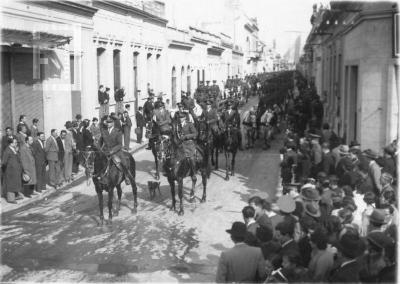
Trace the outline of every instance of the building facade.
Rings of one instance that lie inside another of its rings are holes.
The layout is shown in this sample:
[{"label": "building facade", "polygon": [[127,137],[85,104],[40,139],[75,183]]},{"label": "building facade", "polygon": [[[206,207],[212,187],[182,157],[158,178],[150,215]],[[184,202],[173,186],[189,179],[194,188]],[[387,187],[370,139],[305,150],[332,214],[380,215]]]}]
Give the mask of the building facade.
[{"label": "building facade", "polygon": [[397,44],[398,40],[398,9],[396,3],[384,2],[331,2],[330,9],[321,7],[317,12],[315,8],[312,20],[313,27],[305,46],[301,69],[309,81],[315,84],[318,93],[324,101],[325,109],[325,120],[330,123],[339,134],[344,137],[347,143],[354,140],[359,141],[364,148],[379,149],[398,137],[399,132],[399,54]]},{"label": "building facade", "polygon": [[1,46],[1,55],[2,93],[0,102],[2,107],[1,124],[1,133],[8,126],[15,127],[21,114],[27,115],[29,123],[34,118],[40,118],[40,127],[48,136],[52,128],[62,129],[66,121],[74,118],[77,113],[86,118],[98,117],[99,109],[97,90],[100,85],[110,88],[110,111],[114,111],[114,89],[124,87],[126,92],[125,103],[130,103],[135,110],[146,101],[149,89],[153,89],[155,94],[164,93],[164,100],[169,99],[173,107],[180,101],[182,91],[193,93],[201,81],[216,81],[222,90],[227,77],[238,75],[242,77],[247,73],[254,73],[260,71],[252,55],[259,45],[257,22],[246,17],[248,28],[244,22],[241,28],[242,32],[232,35],[217,29],[213,30],[191,26],[181,29],[168,25],[168,21],[165,17],[165,7],[163,1],[141,1],[137,0],[115,1],[9,1],[1,4],[3,20]]}]

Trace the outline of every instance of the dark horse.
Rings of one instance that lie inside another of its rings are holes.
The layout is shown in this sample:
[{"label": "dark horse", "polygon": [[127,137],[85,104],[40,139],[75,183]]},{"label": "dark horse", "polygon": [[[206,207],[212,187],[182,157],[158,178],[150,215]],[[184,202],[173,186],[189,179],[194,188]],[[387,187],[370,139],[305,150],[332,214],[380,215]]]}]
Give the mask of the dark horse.
[{"label": "dark horse", "polygon": [[158,180],[160,179],[159,166],[160,162],[165,158],[163,156],[165,152],[164,149],[167,145],[165,143],[168,138],[167,136],[163,135],[160,134],[160,131],[157,125],[152,121],[151,121],[147,123],[146,128],[146,136],[147,138],[151,138],[149,142],[152,153],[154,157],[156,174],[155,172],[155,179]]},{"label": "dark horse", "polygon": [[200,202],[206,202],[207,171],[204,155],[204,150],[196,144],[195,165],[192,165],[189,159],[185,155],[178,131],[178,127],[176,122],[172,122],[172,131],[171,138],[169,141],[169,151],[167,152],[164,164],[164,168],[171,190],[172,203],[171,210],[176,210],[175,187],[175,180],[178,184],[178,195],[180,202],[180,208],[178,214],[183,215],[184,214],[183,203],[183,178],[190,176],[192,180],[192,186],[190,194],[190,202],[194,202],[195,197],[194,195],[194,191],[197,180],[196,174],[199,169],[201,173],[203,188],[203,194]]},{"label": "dark horse", "polygon": [[212,153],[213,145],[213,137],[211,131],[210,126],[204,119],[200,118],[198,121],[197,125],[198,135],[197,140],[197,144],[202,148],[200,149],[204,149],[204,160],[207,171],[207,176],[209,179],[211,171],[210,164],[210,158]]},{"label": "dark horse", "polygon": [[229,181],[229,175],[230,175],[234,176],[235,158],[239,145],[238,137],[236,132],[237,130],[229,124],[226,128],[225,134],[224,145],[224,152],[226,160],[226,175],[225,180]]},{"label": "dark horse", "polygon": [[225,128],[222,124],[222,121],[218,121],[218,127],[219,128],[214,131],[212,131],[212,147],[210,148],[211,156],[211,165],[215,166],[215,169],[218,170],[219,152],[219,151],[223,149],[224,145],[224,141],[225,137],[224,138],[224,133],[221,129]]},{"label": "dark horse", "polygon": [[[81,152],[82,165],[84,166],[87,179],[90,184],[90,177],[93,181],[98,198],[100,213],[100,223],[102,226],[104,222],[103,207],[103,191],[108,192],[109,224],[111,224],[113,215],[112,210],[114,190],[115,186],[117,188],[118,200],[117,207],[114,215],[117,217],[121,206],[121,199],[122,193],[121,184],[125,179],[125,174],[119,170],[113,159],[109,158],[103,151],[95,149]],[[130,169],[130,176],[129,180],[131,184],[134,201],[134,208],[132,209],[132,213],[137,214],[137,188],[135,180],[136,171],[135,170],[135,160],[127,151],[123,155],[129,155]]]}]

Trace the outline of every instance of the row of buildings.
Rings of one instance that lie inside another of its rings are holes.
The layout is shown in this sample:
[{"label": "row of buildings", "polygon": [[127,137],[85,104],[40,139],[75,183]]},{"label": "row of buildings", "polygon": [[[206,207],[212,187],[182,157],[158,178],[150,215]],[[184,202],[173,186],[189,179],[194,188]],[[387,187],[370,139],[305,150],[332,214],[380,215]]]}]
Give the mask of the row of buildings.
[{"label": "row of buildings", "polygon": [[325,120],[331,124],[335,130],[349,142],[355,140],[359,141],[364,148],[379,149],[393,140],[398,138],[400,124],[399,109],[399,21],[398,6],[396,2],[378,2],[332,1],[329,7],[315,7],[311,18],[312,28],[304,48],[304,53],[300,61],[299,68],[311,83],[315,84],[317,91],[325,105]]},{"label": "row of buildings", "polygon": [[160,1],[94,1],[51,1],[2,1],[1,6],[2,25],[1,34],[1,127],[3,132],[6,126],[16,126],[19,114],[26,114],[29,119],[38,118],[43,129],[48,134],[52,128],[60,128],[64,122],[79,113],[88,118],[98,115],[97,89],[100,84],[111,88],[111,105],[114,104],[114,89],[124,87],[126,91],[125,101],[137,107],[144,103],[148,95],[147,91],[150,87],[156,94],[163,92],[173,105],[180,101],[181,90],[193,93],[200,81],[215,80],[222,87],[227,77],[238,75],[242,77],[247,74],[265,71],[268,66],[265,54],[265,45],[258,38],[258,30],[257,21],[246,16],[242,13],[233,35],[222,31],[210,31],[201,27],[191,26],[181,29],[168,24],[165,14],[165,4]]}]

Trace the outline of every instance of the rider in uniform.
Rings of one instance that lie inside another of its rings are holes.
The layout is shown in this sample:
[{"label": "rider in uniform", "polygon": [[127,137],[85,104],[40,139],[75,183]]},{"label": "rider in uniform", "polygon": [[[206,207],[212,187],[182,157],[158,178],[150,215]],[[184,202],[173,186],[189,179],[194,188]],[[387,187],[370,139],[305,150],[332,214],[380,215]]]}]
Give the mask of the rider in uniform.
[{"label": "rider in uniform", "polygon": [[125,180],[126,184],[130,184],[130,179],[134,179],[133,178],[130,173],[130,166],[129,153],[122,150],[122,134],[121,130],[115,127],[115,118],[108,116],[105,120],[106,127],[101,127],[101,136],[99,140],[99,146],[109,157],[110,155],[112,160],[120,171],[122,171],[125,175]]},{"label": "rider in uniform", "polygon": [[240,129],[240,116],[237,110],[233,108],[233,103],[230,101],[227,102],[228,110],[224,111],[223,118],[223,122],[227,125],[231,125],[236,133],[237,137],[238,137],[239,147],[240,150],[243,150],[242,143],[242,137]]},{"label": "rider in uniform", "polygon": [[154,104],[154,109],[158,109],[160,108],[162,103],[163,103],[163,97],[161,93],[160,93],[157,98],[157,100]]},{"label": "rider in uniform", "polygon": [[194,124],[189,121],[187,113],[181,112],[179,115],[180,121],[178,127],[179,137],[182,142],[182,149],[185,156],[185,157],[189,159],[191,163],[191,167],[194,172],[195,162],[195,158],[196,146],[195,142],[194,142],[197,137],[198,134]]},{"label": "rider in uniform", "polygon": [[147,101],[144,104],[143,109],[145,120],[148,122],[150,122],[153,116],[154,106],[153,100],[154,98],[152,94],[150,92],[148,99],[147,97]]}]

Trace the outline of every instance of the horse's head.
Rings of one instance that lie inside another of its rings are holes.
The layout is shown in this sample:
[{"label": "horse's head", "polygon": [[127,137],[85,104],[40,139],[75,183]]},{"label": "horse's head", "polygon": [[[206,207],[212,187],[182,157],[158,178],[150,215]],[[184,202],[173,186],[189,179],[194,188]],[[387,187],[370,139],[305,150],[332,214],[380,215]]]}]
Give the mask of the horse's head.
[{"label": "horse's head", "polygon": [[166,159],[170,156],[170,152],[171,138],[167,136],[163,135],[161,135],[160,139],[155,142],[157,159],[160,160],[164,160]]},{"label": "horse's head", "polygon": [[93,150],[86,150],[88,151],[83,151],[82,150],[81,155],[83,159],[83,164],[82,164],[85,169],[85,173],[87,180],[88,186],[90,183],[90,181],[94,174],[95,168],[95,151]]}]

